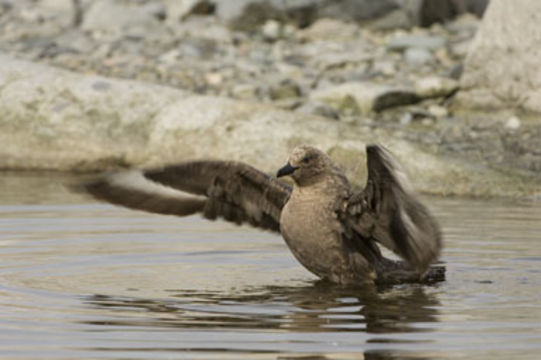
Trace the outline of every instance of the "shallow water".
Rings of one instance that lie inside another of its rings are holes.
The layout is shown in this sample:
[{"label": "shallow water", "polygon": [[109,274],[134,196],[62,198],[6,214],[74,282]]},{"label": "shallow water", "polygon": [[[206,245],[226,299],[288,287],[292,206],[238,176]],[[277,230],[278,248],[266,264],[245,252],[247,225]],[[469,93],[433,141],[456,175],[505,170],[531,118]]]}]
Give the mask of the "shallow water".
[{"label": "shallow water", "polygon": [[369,294],[356,289],[332,286],[319,282],[295,261],[279,236],[221,222],[208,222],[195,217],[179,218],[146,214],[96,203],[67,191],[62,185],[67,179],[59,176],[3,173],[0,179],[0,357],[8,359],[276,359],[541,359],[541,205],[507,202],[437,199],[426,200],[443,225],[446,247],[443,257],[448,266],[447,281],[434,286],[402,285]]}]

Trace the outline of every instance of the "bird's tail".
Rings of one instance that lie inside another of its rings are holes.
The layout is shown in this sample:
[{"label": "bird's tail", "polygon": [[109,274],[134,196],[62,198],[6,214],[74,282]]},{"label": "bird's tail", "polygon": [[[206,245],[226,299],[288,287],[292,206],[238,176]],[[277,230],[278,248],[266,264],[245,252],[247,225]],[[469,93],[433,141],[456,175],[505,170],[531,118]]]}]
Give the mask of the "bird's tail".
[{"label": "bird's tail", "polygon": [[403,261],[396,261],[384,258],[382,258],[382,261],[377,268],[377,277],[375,281],[378,285],[389,285],[407,283],[417,283],[430,284],[443,281],[445,280],[446,269],[444,265],[432,265],[421,275],[417,270],[412,268],[409,264]]}]

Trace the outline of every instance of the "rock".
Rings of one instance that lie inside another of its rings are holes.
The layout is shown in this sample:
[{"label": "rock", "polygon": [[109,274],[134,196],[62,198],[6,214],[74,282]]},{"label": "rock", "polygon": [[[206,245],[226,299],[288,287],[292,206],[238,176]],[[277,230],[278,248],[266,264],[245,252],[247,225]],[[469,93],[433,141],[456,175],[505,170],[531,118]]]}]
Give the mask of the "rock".
[{"label": "rock", "polygon": [[412,122],[414,117],[412,113],[408,112],[406,112],[402,114],[399,119],[399,123],[402,125],[408,125]]},{"label": "rock", "polygon": [[520,128],[521,126],[521,122],[519,118],[515,116],[511,116],[506,122],[504,126],[506,130],[516,130]]},{"label": "rock", "polygon": [[290,0],[286,1],[280,0],[215,0],[216,6],[216,13],[219,18],[237,28],[247,30],[253,29],[267,20],[271,19],[294,22],[299,27],[306,27],[318,19],[328,18],[346,21],[365,21],[383,16],[396,9],[401,9],[396,0],[343,0],[339,1],[331,0]]},{"label": "rock", "polygon": [[374,61],[372,68],[372,71],[377,74],[381,74],[387,76],[392,76],[396,74],[396,65],[394,61],[390,60],[383,60],[379,61]]},{"label": "rock", "polygon": [[410,20],[411,26],[418,26],[420,23],[420,14],[423,4],[424,0],[394,0],[400,6],[400,10],[402,10]]},{"label": "rock", "polygon": [[379,31],[386,31],[394,29],[406,29],[411,27],[413,23],[412,19],[404,9],[401,8],[394,10],[383,16],[372,21],[367,24],[371,29]]},{"label": "rock", "polygon": [[395,36],[388,42],[387,47],[391,50],[398,51],[402,51],[409,48],[417,48],[429,50],[436,50],[446,45],[447,40],[443,37],[426,35],[417,35],[409,34],[407,35]]},{"label": "rock", "polygon": [[404,53],[404,61],[411,66],[420,66],[432,63],[434,62],[434,57],[430,51],[424,48],[411,47],[406,49]]},{"label": "rock", "polygon": [[361,114],[361,110],[354,96],[349,94],[340,99],[340,101],[336,105],[339,112],[342,116],[346,117],[357,117]]},{"label": "rock", "polygon": [[292,80],[287,79],[287,80],[282,81],[275,85],[271,86],[270,91],[270,95],[271,99],[275,101],[277,100],[281,100],[289,98],[296,98],[300,96],[302,92],[300,86]]},{"label": "rock", "polygon": [[310,44],[310,48],[312,49],[312,53],[308,55],[310,58],[310,64],[317,69],[324,70],[337,69],[349,66],[355,66],[362,74],[367,66],[367,62],[371,60],[372,56],[367,53],[367,48],[363,46],[363,43],[356,43],[355,48],[348,51],[337,51],[335,46],[317,46],[322,44],[320,43]]},{"label": "rock", "polygon": [[490,0],[425,0],[420,11],[420,25],[426,27],[430,26],[435,23],[443,23],[459,15],[467,12],[472,13],[480,17],[482,16]]},{"label": "rock", "polygon": [[439,64],[440,64],[447,67],[451,66],[455,64],[455,62],[451,57],[447,48],[443,47],[435,51],[434,54],[435,58]]},{"label": "rock", "polygon": [[318,16],[323,18],[327,17],[340,19],[348,21],[358,21],[371,20],[382,16],[400,7],[394,0],[346,0],[338,1],[328,0],[319,5]]},{"label": "rock", "polygon": [[216,8],[216,14],[218,18],[225,22],[232,24],[236,22],[242,22],[241,18],[246,15],[243,14],[249,11],[248,7],[252,4],[258,5],[258,3],[263,3],[263,1],[243,0],[230,1],[226,0],[215,0]]},{"label": "rock", "polygon": [[264,38],[269,41],[275,41],[281,36],[282,30],[282,26],[280,22],[273,20],[267,20],[263,26],[262,29],[262,33]]},{"label": "rock", "polygon": [[156,19],[160,21],[164,21],[167,17],[167,10],[163,3],[157,3],[151,2],[142,6],[142,11],[148,14]]},{"label": "rock", "polygon": [[205,74],[205,80],[207,83],[208,84],[212,86],[218,86],[222,84],[224,80],[224,75],[218,72],[212,72],[214,73],[209,73]]},{"label": "rock", "polygon": [[480,23],[480,19],[470,14],[463,14],[451,22],[445,24],[445,29],[451,33],[451,34],[456,35],[460,39],[472,38],[478,30]]},{"label": "rock", "polygon": [[245,31],[253,31],[257,29],[268,20],[279,20],[286,21],[285,9],[280,7],[277,1],[245,0],[238,0],[234,1],[226,0],[216,0],[217,5],[216,14],[220,19],[229,24],[233,29]]},{"label": "rock", "polygon": [[448,78],[439,77],[435,76],[423,78],[417,80],[415,84],[415,91],[418,96],[422,98],[441,97],[448,96],[457,91],[459,87],[458,81]]},{"label": "rock", "polygon": [[463,65],[462,63],[458,63],[446,70],[445,75],[446,76],[449,78],[457,80],[459,80],[463,72]]},{"label": "rock", "polygon": [[449,113],[445,107],[438,105],[430,105],[428,108],[428,112],[433,116],[436,118],[442,118],[447,117]]},{"label": "rock", "polygon": [[125,35],[140,37],[148,37],[150,36],[158,38],[165,30],[153,13],[140,6],[133,4],[118,1],[100,0],[96,0],[90,4],[85,14],[81,27],[83,31],[102,33],[109,34],[114,36]]},{"label": "rock", "polygon": [[365,82],[350,82],[315,91],[310,94],[310,100],[320,101],[332,106],[337,109],[346,106],[343,104],[351,104],[351,99],[354,99],[357,105],[359,114],[367,114],[373,111],[380,111],[392,107],[415,103],[419,101],[418,96],[412,91],[405,89]]},{"label": "rock", "polygon": [[421,120],[421,124],[428,127],[434,125],[435,120],[434,122],[433,116],[428,117],[424,118]]},{"label": "rock", "polygon": [[64,28],[70,27],[74,25],[76,21],[76,17],[77,11],[75,4],[73,0],[40,0],[34,5],[36,9],[40,16],[48,21],[53,20],[59,25]]},{"label": "rock", "polygon": [[[386,30],[400,28],[410,28],[418,25],[423,21],[430,24],[436,21],[443,22],[462,12],[457,11],[447,16],[448,11],[444,10],[444,15],[434,20],[434,16],[440,16],[432,10],[425,10],[431,1],[414,0],[289,0],[214,0],[216,7],[216,13],[219,18],[237,29],[250,30],[255,29],[267,20],[271,19],[292,22],[301,28],[306,27],[319,19],[334,19],[349,22],[356,22],[377,30]],[[444,0],[448,2],[480,2],[483,0]]]},{"label": "rock", "polygon": [[280,109],[289,110],[294,110],[298,108],[302,105],[302,102],[300,98],[284,98],[286,99],[277,100],[273,102],[274,106]]},{"label": "rock", "polygon": [[173,24],[183,20],[187,17],[192,14],[208,14],[214,12],[214,3],[207,0],[165,0],[165,9],[167,16],[167,21]]},{"label": "rock", "polygon": [[456,100],[460,106],[470,108],[493,109],[514,107],[537,113],[541,113],[541,68],[539,64],[541,44],[541,29],[539,25],[541,10],[541,2],[533,0],[525,0],[518,2],[511,2],[503,0],[492,0],[487,10],[471,49],[465,61],[465,67],[461,82],[462,91],[458,95]]},{"label": "rock", "polygon": [[339,112],[332,107],[322,102],[316,101],[309,101],[304,104],[295,110],[298,112],[315,115],[324,117],[336,120],[339,119]]},{"label": "rock", "polygon": [[210,58],[216,54],[218,50],[218,45],[217,41],[211,38],[204,38],[193,36],[186,39],[182,42],[178,48],[179,53],[180,57],[187,58],[206,59]]},{"label": "rock", "polygon": [[301,39],[312,41],[320,41],[324,40],[335,41],[346,41],[355,39],[359,37],[360,27],[352,23],[346,23],[342,21],[334,19],[323,18],[316,21],[309,27],[299,32],[299,35]]},{"label": "rock", "polygon": [[[199,16],[197,17],[191,17],[187,18],[178,24],[168,24],[170,29],[175,32],[175,38],[182,39],[194,37],[210,39],[222,43],[223,45],[232,43],[233,37],[231,30],[227,28],[224,24],[222,24],[211,17],[205,17]],[[245,34],[237,33],[239,37]]]},{"label": "rock", "polygon": [[246,100],[250,100],[256,98],[258,89],[257,85],[253,84],[236,84],[231,90],[231,96],[236,99]]},{"label": "rock", "polygon": [[178,62],[181,55],[181,53],[179,49],[173,49],[161,54],[158,58],[159,62],[166,64],[168,66],[172,66]]},{"label": "rock", "polygon": [[436,194],[476,195],[480,196],[530,194],[537,189],[538,183],[521,180],[521,186],[517,188],[517,177],[495,172],[482,166],[434,156],[385,131],[367,132],[366,128],[295,112],[279,110],[271,106],[216,97],[195,95],[175,89],[133,81],[81,75],[0,55],[0,167],[4,169],[38,169],[82,171],[99,170],[129,166],[154,166],[196,158],[220,158],[244,161],[273,174],[293,146],[303,143],[312,144],[337,157],[350,175],[355,174],[353,185],[360,186],[364,178],[358,169],[364,169],[365,144],[376,142],[382,143],[393,151],[408,173],[416,175],[411,178],[416,189]]},{"label": "rock", "polygon": [[[133,81],[117,81],[104,78],[83,76],[41,65],[33,64],[8,58],[1,56],[0,61],[2,68],[9,65],[10,71],[0,70],[0,81],[2,85],[0,104],[3,114],[0,120],[0,136],[5,146],[1,156],[4,167],[70,170],[92,169],[110,165],[130,163],[137,158],[142,159],[136,148],[147,144],[151,120],[161,108],[186,96],[183,92],[158,86],[149,85],[144,87],[139,86]],[[24,128],[31,129],[26,136],[20,131]]]},{"label": "rock", "polygon": [[0,0],[0,11],[6,11],[6,12],[12,9],[14,4],[13,4],[15,0]]},{"label": "rock", "polygon": [[451,48],[451,51],[453,55],[457,57],[462,58],[466,57],[470,49],[472,44],[472,39],[468,39],[457,43],[454,43]]},{"label": "rock", "polygon": [[57,46],[65,49],[83,54],[88,54],[96,47],[96,43],[85,33],[77,29],[70,29],[61,34],[55,38],[54,42]]},{"label": "rock", "polygon": [[51,15],[55,16],[69,15],[73,16],[75,9],[73,0],[38,0],[37,5],[42,12],[46,14],[43,15]]},{"label": "rock", "polygon": [[[399,121],[400,125],[407,125],[413,122],[420,123],[424,125],[433,124],[433,120],[437,120],[438,116],[430,111],[431,110],[441,111],[440,106],[436,105],[430,105],[428,109],[425,109],[421,107],[408,107],[407,111],[400,116]],[[445,108],[442,109],[445,110]]]}]

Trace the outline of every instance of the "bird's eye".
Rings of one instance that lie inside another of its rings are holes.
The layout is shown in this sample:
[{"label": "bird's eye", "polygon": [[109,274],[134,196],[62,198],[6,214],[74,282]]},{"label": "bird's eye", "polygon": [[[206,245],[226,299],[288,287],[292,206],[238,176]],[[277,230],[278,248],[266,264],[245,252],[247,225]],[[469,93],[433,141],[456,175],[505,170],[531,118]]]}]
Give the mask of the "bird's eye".
[{"label": "bird's eye", "polygon": [[307,155],[308,156],[304,156],[301,161],[301,162],[306,164],[306,163],[310,162],[311,158],[311,157]]}]

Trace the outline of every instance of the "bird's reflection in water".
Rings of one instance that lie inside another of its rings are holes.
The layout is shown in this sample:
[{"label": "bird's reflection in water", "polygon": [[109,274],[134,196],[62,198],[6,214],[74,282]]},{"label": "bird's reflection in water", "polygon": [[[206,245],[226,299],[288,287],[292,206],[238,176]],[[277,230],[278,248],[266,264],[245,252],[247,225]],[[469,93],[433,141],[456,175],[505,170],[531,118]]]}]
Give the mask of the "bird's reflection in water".
[{"label": "bird's reflection in water", "polygon": [[[101,315],[106,314],[110,317],[102,321],[86,321],[85,324],[109,326],[130,326],[189,329],[259,330],[270,329],[279,331],[306,332],[361,332],[373,335],[365,342],[375,344],[379,343],[383,344],[395,341],[381,335],[425,331],[432,331],[419,325],[438,321],[439,300],[431,289],[421,285],[405,285],[371,291],[358,288],[337,286],[321,281],[304,286],[292,287],[270,287],[247,289],[228,292],[209,292],[190,290],[169,290],[170,297],[163,299],[156,299],[94,295],[84,299],[88,306],[102,310]],[[396,359],[392,352],[376,350],[365,352],[364,359]],[[422,359],[422,356],[416,355],[414,359]],[[408,359],[402,353],[400,358]]]},{"label": "bird's reflection in water", "polygon": [[[407,285],[372,291],[358,288],[337,286],[321,281],[317,281],[306,286],[294,287],[280,287],[272,286],[227,293],[189,290],[168,290],[172,295],[164,299],[153,299],[121,296],[93,295],[84,299],[87,304],[93,307],[113,311],[109,315],[122,315],[122,323],[117,325],[181,327],[223,327],[228,328],[243,327],[287,329],[294,331],[363,331],[369,333],[385,333],[427,331],[417,326],[411,326],[418,323],[436,322],[439,302],[435,293],[428,293],[422,285]],[[146,316],[126,317],[143,309]]]}]

